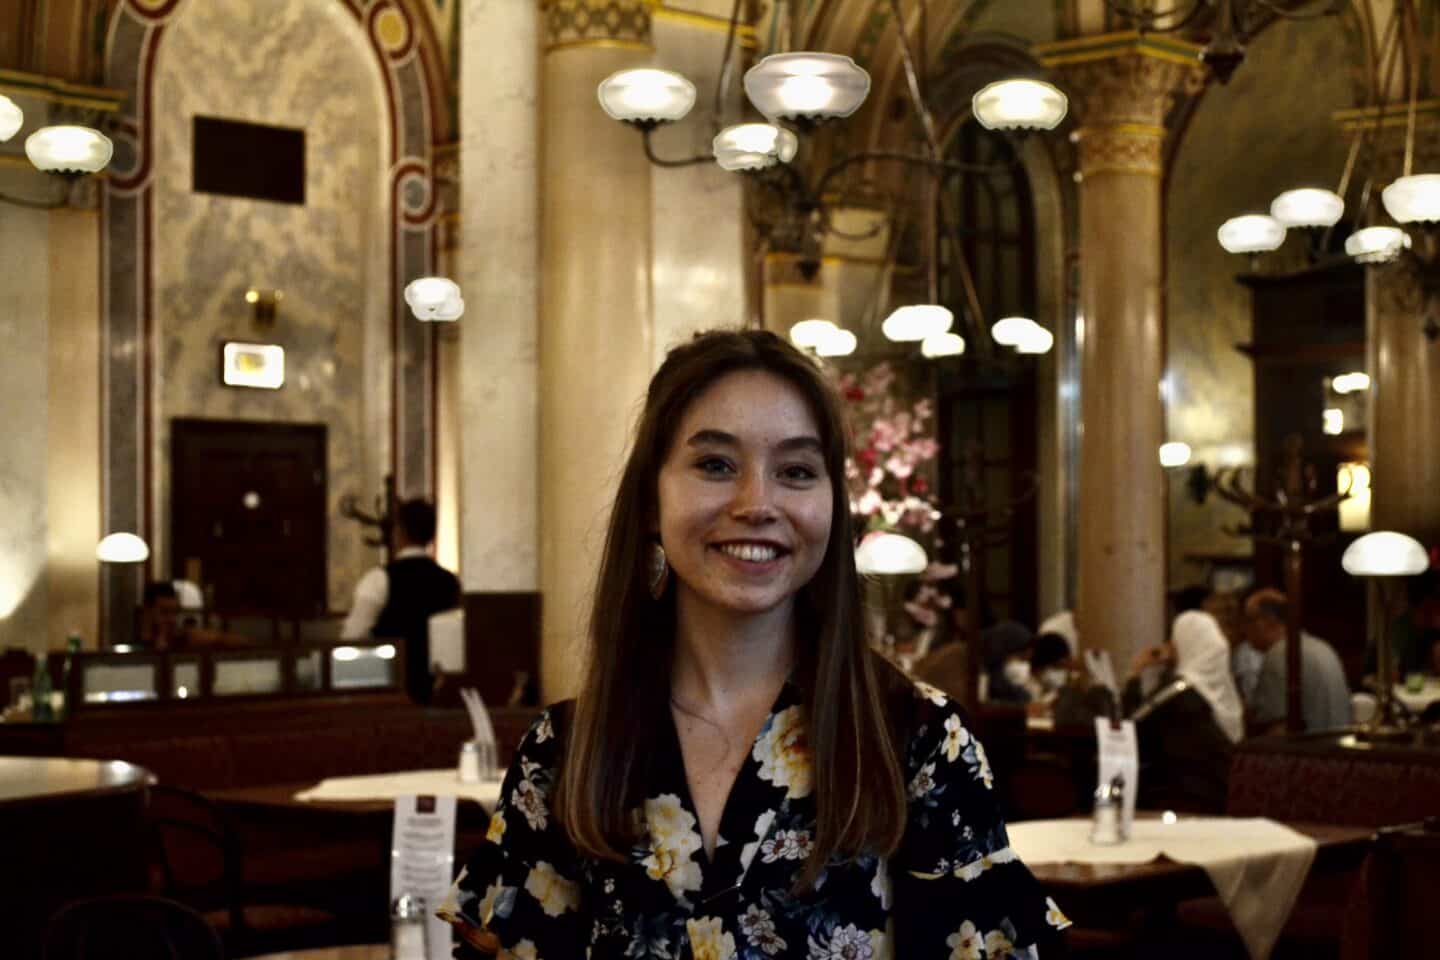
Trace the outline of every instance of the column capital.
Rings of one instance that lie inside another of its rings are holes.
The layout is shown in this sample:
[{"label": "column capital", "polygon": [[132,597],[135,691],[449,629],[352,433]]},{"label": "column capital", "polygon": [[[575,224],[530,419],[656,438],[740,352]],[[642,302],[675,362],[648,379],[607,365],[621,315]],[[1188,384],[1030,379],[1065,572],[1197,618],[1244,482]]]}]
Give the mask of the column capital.
[{"label": "column capital", "polygon": [[659,0],[539,0],[542,16],[542,47],[547,54],[558,49],[581,46],[592,46],[653,51],[652,21]]},{"label": "column capital", "polygon": [[1199,92],[1206,80],[1198,45],[1171,38],[1128,31],[1067,40],[1034,46],[1031,51],[1048,67],[1057,72],[1070,99],[1077,122],[1075,137],[1078,145],[1081,175],[1103,172],[1161,173],[1164,122],[1178,94]]},{"label": "column capital", "polygon": [[[1358,136],[1372,138],[1375,159],[1374,170],[1379,176],[1377,187],[1401,173],[1409,114],[1409,103],[1401,102],[1381,106],[1349,109],[1333,112],[1332,119],[1346,137],[1352,139]],[[1440,98],[1417,101],[1415,113],[1415,137],[1413,163],[1414,173],[1426,172],[1440,162]]]}]

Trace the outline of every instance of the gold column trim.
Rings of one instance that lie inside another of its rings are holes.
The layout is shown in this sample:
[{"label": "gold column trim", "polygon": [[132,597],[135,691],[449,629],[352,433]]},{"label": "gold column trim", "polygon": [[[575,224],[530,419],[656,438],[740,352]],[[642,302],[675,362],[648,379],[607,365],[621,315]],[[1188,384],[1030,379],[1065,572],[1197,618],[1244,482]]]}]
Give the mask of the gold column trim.
[{"label": "gold column trim", "polygon": [[[1385,105],[1379,108],[1373,107],[1351,108],[1332,112],[1332,119],[1344,132],[1349,133],[1374,129],[1378,118],[1382,129],[1407,126],[1409,106],[1405,101]],[[1417,123],[1435,122],[1440,119],[1440,99],[1427,99],[1416,102]]]},{"label": "gold column trim", "polygon": [[77,84],[58,78],[5,69],[0,69],[0,92],[16,94],[66,106],[110,112],[116,112],[126,97],[126,92],[116,89]]},{"label": "gold column trim", "polygon": [[596,48],[628,50],[649,53],[655,52],[652,42],[617,40],[601,38],[554,42],[545,46],[544,52],[548,53],[561,50],[584,48]]},{"label": "gold column trim", "polygon": [[546,54],[556,50],[587,46],[653,52],[652,33],[653,17],[659,0],[540,0],[542,39],[542,48]]},{"label": "gold column trim", "polygon": [[1051,68],[1076,63],[1082,63],[1127,55],[1137,55],[1197,67],[1203,65],[1200,57],[1203,46],[1165,35],[1145,34],[1132,30],[1080,37],[1032,45],[1031,52],[1044,66]]},{"label": "gold column trim", "polygon": [[[653,18],[715,32],[728,33],[730,19],[723,17],[680,8],[666,6],[662,4],[653,9]],[[737,41],[743,48],[752,49],[759,47],[755,27],[749,24],[739,23],[736,32]]]}]

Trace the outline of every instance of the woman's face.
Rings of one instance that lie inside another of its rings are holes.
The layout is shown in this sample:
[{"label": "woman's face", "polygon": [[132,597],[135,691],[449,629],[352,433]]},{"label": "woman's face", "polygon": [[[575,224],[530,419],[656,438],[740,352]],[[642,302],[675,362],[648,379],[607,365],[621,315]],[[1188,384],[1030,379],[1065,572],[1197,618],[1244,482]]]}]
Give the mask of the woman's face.
[{"label": "woman's face", "polygon": [[658,478],[659,534],[677,583],[678,608],[682,614],[698,605],[739,617],[767,613],[791,603],[796,593],[816,575],[825,554],[831,530],[833,495],[817,424],[803,395],[785,380],[764,371],[740,371],[722,376],[691,402],[684,414]]}]

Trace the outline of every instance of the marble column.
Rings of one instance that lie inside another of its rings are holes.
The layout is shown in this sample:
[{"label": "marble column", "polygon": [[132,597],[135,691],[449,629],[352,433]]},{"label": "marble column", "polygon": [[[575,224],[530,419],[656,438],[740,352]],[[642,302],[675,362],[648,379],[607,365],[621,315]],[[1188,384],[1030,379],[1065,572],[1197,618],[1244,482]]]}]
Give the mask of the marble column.
[{"label": "marble column", "polygon": [[652,62],[650,0],[551,0],[542,7],[541,189],[540,428],[540,582],[543,595],[541,695],[549,701],[576,692],[589,601],[618,477],[650,372],[654,346],[651,291],[652,233],[652,171],[634,130],[605,116],[596,99],[597,84],[612,72]]},{"label": "marble column", "polygon": [[1194,49],[1174,41],[1123,35],[1104,35],[1046,45],[1036,51],[1047,65],[1058,69],[1075,114],[1080,184],[1080,402],[1078,571],[1077,624],[1085,646],[1109,651],[1118,672],[1126,669],[1135,650],[1166,639],[1165,479],[1157,458],[1165,428],[1160,390],[1165,350],[1162,305],[1162,168],[1165,117],[1177,89],[1200,76]]}]

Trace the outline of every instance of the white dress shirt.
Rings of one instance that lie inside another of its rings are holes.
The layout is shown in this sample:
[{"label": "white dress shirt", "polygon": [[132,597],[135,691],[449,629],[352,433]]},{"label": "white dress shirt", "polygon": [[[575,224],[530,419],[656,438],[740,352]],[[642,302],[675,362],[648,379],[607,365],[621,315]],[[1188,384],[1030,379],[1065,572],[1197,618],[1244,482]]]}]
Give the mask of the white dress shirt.
[{"label": "white dress shirt", "polygon": [[[388,575],[385,567],[377,566],[367,571],[358,582],[354,591],[352,606],[341,630],[341,638],[347,640],[368,639],[388,600],[389,586]],[[409,546],[399,550],[393,559],[398,561],[409,557],[428,556],[427,550],[422,547]]]}]

